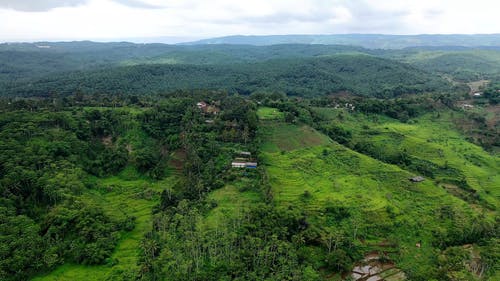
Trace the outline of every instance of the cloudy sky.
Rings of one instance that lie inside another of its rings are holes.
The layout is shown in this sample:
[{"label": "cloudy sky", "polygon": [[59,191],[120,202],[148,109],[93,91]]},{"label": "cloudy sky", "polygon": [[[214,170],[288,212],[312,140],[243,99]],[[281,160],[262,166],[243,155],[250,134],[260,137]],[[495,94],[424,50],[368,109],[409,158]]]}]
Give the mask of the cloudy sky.
[{"label": "cloudy sky", "polygon": [[123,39],[158,37],[171,37],[167,40],[177,41],[238,34],[268,35],[273,34],[330,34],[353,33],[413,34],[482,33],[500,33],[500,1],[495,0],[304,0],[99,0],[0,0],[0,41],[69,40],[80,40],[85,39],[105,41]]}]

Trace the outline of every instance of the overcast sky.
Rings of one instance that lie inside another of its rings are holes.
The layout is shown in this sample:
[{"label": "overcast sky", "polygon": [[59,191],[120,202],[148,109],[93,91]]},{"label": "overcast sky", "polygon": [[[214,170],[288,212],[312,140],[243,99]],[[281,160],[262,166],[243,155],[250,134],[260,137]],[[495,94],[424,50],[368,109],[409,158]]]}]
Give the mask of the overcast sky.
[{"label": "overcast sky", "polygon": [[395,34],[500,33],[500,1],[496,0],[298,0],[117,0],[0,0],[0,41],[69,40],[109,40],[154,37],[171,37],[173,41],[240,34],[249,35],[296,34],[382,33],[387,34]]}]

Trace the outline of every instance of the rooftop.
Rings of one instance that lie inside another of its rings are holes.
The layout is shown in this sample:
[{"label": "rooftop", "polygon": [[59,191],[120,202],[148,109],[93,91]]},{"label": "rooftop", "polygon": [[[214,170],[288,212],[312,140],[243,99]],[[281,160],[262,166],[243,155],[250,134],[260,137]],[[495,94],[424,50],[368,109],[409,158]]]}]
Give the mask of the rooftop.
[{"label": "rooftop", "polygon": [[421,182],[425,180],[425,178],[421,176],[415,176],[417,177],[413,177],[409,179],[410,181],[415,182]]}]

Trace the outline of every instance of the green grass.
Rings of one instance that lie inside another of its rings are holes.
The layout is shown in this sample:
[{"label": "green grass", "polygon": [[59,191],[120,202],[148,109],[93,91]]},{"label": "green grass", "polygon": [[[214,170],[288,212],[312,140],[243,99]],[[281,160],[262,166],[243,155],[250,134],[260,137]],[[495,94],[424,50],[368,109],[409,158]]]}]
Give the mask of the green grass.
[{"label": "green grass", "polygon": [[284,113],[280,111],[276,108],[266,107],[259,107],[257,113],[258,116],[260,120],[280,120],[280,121],[284,119]]},{"label": "green grass", "polygon": [[[353,131],[354,142],[369,142],[376,150],[386,154],[395,154],[403,151],[415,158],[432,163],[439,167],[447,167],[465,178],[467,185],[476,191],[489,205],[498,207],[498,198],[500,198],[500,159],[498,155],[490,154],[480,147],[470,142],[454,128],[453,119],[457,113],[447,112],[442,112],[439,116],[434,114],[428,114],[404,123],[384,117],[368,117],[356,114],[344,117],[342,122]],[[457,175],[450,175],[443,172],[435,174],[435,180],[443,182],[452,182],[457,179]]]},{"label": "green grass", "polygon": [[210,193],[207,198],[209,202],[216,203],[216,207],[209,211],[203,223],[208,227],[214,227],[223,221],[227,221],[227,218],[236,218],[244,214],[244,212],[250,208],[252,204],[257,202],[262,201],[261,195],[257,190],[253,190],[247,187],[251,183],[251,179],[245,177],[244,176],[231,184],[225,186]]},{"label": "green grass", "polygon": [[103,208],[106,213],[112,218],[123,219],[126,215],[135,217],[135,227],[132,231],[126,232],[122,232],[120,239],[111,258],[112,263],[104,265],[92,266],[88,266],[72,264],[65,264],[46,275],[37,277],[32,280],[38,281],[53,280],[70,281],[87,280],[91,281],[106,280],[123,273],[128,272],[131,279],[137,271],[138,267],[137,263],[140,246],[140,242],[146,232],[150,231],[152,226],[152,209],[159,201],[159,193],[166,188],[170,188],[176,183],[176,177],[172,176],[160,181],[152,181],[139,175],[133,167],[127,167],[123,172],[116,176],[102,179],[97,179],[98,189],[90,190],[83,195],[84,200],[89,200]]},{"label": "green grass", "polygon": [[[431,246],[433,231],[448,228],[448,222],[438,218],[437,214],[442,206],[451,206],[460,217],[471,218],[484,210],[480,207],[463,200],[459,196],[443,186],[449,176],[441,173],[418,184],[410,183],[407,179],[418,174],[396,165],[389,164],[352,150],[331,140],[326,136],[306,125],[283,123],[281,113],[272,108],[261,107],[258,114],[262,121],[259,133],[262,143],[260,158],[268,173],[274,200],[278,207],[295,207],[301,209],[312,227],[339,226],[346,230],[346,235],[352,235],[353,226],[360,225],[358,232],[364,239],[360,242],[366,251],[383,250],[377,243],[388,240],[396,242],[399,254],[391,256],[402,270],[418,270],[424,272],[434,266],[437,249]],[[497,207],[500,194],[500,162],[498,157],[469,142],[454,129],[452,113],[443,113],[438,117],[432,113],[404,123],[384,116],[370,116],[327,108],[315,108],[317,112],[330,122],[334,120],[353,131],[353,142],[367,141],[383,153],[389,154],[404,151],[413,157],[425,160],[440,166],[449,166],[464,176],[468,185],[478,192],[489,206]],[[129,166],[117,176],[96,180],[99,187],[84,193],[83,198],[101,206],[107,214],[116,219],[121,219],[128,215],[136,217],[136,226],[131,232],[123,232],[109,263],[105,265],[91,266],[64,264],[47,275],[39,276],[33,280],[107,280],[124,273],[132,277],[138,269],[137,262],[141,239],[151,228],[152,221],[151,210],[159,201],[159,192],[176,184],[177,176],[171,176],[161,181],[152,181],[142,176]],[[252,172],[244,170],[232,170],[236,175],[236,180],[210,193],[206,201],[214,206],[200,223],[200,228],[217,227],[229,218],[241,215],[256,202],[263,202],[260,191],[255,189]],[[149,145],[141,130],[131,130],[120,141],[136,146]],[[351,216],[340,222],[335,221],[327,211],[330,206],[341,206],[348,209]],[[423,248],[416,248],[415,243],[422,240]]]},{"label": "green grass", "polygon": [[[275,202],[279,206],[293,206],[303,210],[309,222],[317,227],[329,226],[338,227],[339,221],[335,222],[327,212],[327,206],[342,206],[350,210],[352,216],[339,223],[349,231],[359,220],[364,238],[362,243],[367,251],[380,250],[376,243],[387,240],[396,242],[400,254],[392,257],[403,270],[416,270],[423,272],[435,266],[435,259],[436,248],[432,247],[433,231],[446,228],[448,223],[441,219],[437,215],[441,206],[453,206],[454,211],[466,217],[473,217],[480,213],[475,206],[470,204],[448,192],[432,179],[427,179],[419,184],[411,183],[408,178],[417,175],[398,166],[385,163],[331,141],[313,143],[306,141],[311,135],[300,130],[300,126],[287,125],[286,130],[282,123],[267,124],[261,135],[263,139],[263,162],[268,172]],[[413,124],[405,124],[383,117],[348,115],[342,117],[345,127],[353,129],[355,135],[368,140],[389,150],[406,149],[415,156],[442,164],[447,161],[466,175],[467,182],[482,192],[488,190],[491,194],[487,196],[490,203],[496,203],[498,172],[498,159],[488,154],[478,147],[466,141],[447,123],[435,123],[426,116],[422,117]],[[480,158],[482,168],[472,164],[463,155],[472,153]],[[438,156],[437,149],[443,150],[446,160]],[[422,248],[416,248],[415,243],[420,240],[424,242]],[[335,118],[339,112],[323,112]],[[284,145],[290,142],[295,143],[308,143],[308,145]],[[315,138],[325,138],[320,133],[314,132]]]},{"label": "green grass", "polygon": [[[322,211],[326,206],[340,202],[346,206],[355,206],[361,210],[385,213],[385,208],[390,205],[396,210],[413,209],[406,201],[415,196],[415,200],[434,200],[440,202],[442,197],[448,201],[461,204],[463,203],[450,196],[442,189],[429,180],[418,184],[410,183],[408,178],[415,175],[394,165],[389,165],[353,151],[338,144],[330,144],[291,151],[284,154],[278,153],[266,153],[264,158],[276,202],[282,205],[294,205],[313,212]],[[310,194],[304,197],[306,191]]]},{"label": "green grass", "polygon": [[279,122],[274,122],[262,125],[260,134],[264,137],[264,143],[262,147],[262,151],[269,152],[288,151],[296,149],[331,143],[331,140],[327,137],[314,129],[306,125],[295,125]]},{"label": "green grass", "polygon": [[322,107],[312,107],[312,108],[317,115],[321,118],[327,120],[333,120],[339,116],[339,114],[344,114],[342,113],[347,112],[343,109],[337,109]]},{"label": "green grass", "polygon": [[[122,144],[129,145],[132,151],[136,149],[139,149],[145,147],[155,147],[156,143],[156,141],[151,138],[142,130],[137,127],[134,127],[126,132],[119,140],[119,143]],[[135,124],[133,125],[139,126],[139,124]]]}]

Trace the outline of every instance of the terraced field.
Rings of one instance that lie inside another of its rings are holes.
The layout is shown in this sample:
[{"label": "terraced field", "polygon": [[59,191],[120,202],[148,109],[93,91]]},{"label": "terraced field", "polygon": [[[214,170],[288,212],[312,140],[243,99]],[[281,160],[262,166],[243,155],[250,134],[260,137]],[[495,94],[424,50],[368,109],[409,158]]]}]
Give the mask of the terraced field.
[{"label": "terraced field", "polygon": [[293,125],[280,122],[264,122],[259,133],[264,140],[262,148],[263,152],[274,152],[289,151],[300,148],[317,146],[330,143],[331,141],[328,137],[318,132],[314,129],[305,125]]},{"label": "terraced field", "polygon": [[86,193],[84,198],[104,209],[106,213],[112,217],[121,219],[127,216],[135,217],[135,225],[132,231],[123,232],[113,254],[106,265],[92,266],[66,264],[61,266],[46,275],[32,279],[38,281],[52,280],[65,281],[89,281],[114,280],[112,276],[127,276],[131,280],[135,279],[138,269],[138,259],[141,240],[146,232],[150,231],[152,224],[152,209],[159,201],[159,195],[161,191],[174,185],[178,177],[177,175],[170,176],[161,181],[153,181],[140,177],[132,167],[129,167],[118,176],[101,179],[97,179],[96,183],[99,188]]},{"label": "terraced field", "polygon": [[[399,157],[402,153],[411,160],[410,170],[423,172],[440,184],[441,188],[447,188],[453,193],[461,198],[492,209],[498,208],[498,198],[500,198],[500,175],[499,171],[500,163],[500,158],[496,155],[487,152],[480,147],[467,141],[465,137],[457,132],[452,121],[454,112],[445,112],[438,114],[428,114],[405,123],[384,117],[376,116],[368,117],[358,114],[344,115],[342,123],[353,131],[353,145],[357,143],[360,148],[376,158],[382,160],[389,160]],[[321,109],[322,112],[329,111],[333,121],[336,118],[334,109]],[[362,146],[369,143],[367,147]]]},{"label": "terraced field", "polygon": [[[439,173],[419,183],[410,183],[409,178],[419,175],[418,171],[407,170],[401,167],[355,151],[330,140],[320,133],[304,125],[291,125],[276,121],[263,123],[262,136],[262,158],[268,172],[275,202],[280,206],[299,206],[308,217],[308,221],[317,227],[328,227],[341,228],[358,239],[365,251],[389,251],[389,257],[405,272],[430,270],[435,264],[434,232],[456,223],[440,217],[443,206],[451,206],[456,214],[463,218],[463,223],[470,223],[485,210],[450,192],[444,185],[450,175]],[[412,157],[426,160],[439,166],[449,166],[465,177],[466,183],[479,193],[485,200],[485,205],[494,210],[498,200],[499,184],[498,171],[499,163],[497,158],[468,142],[445,122],[433,122],[432,116],[425,116],[411,124],[406,124],[381,116],[372,117],[342,116],[346,127],[353,128],[353,139],[365,140],[375,144],[384,154],[403,151]],[[339,219],[332,210],[346,209],[345,218]],[[383,249],[384,241],[391,241],[397,248]],[[338,113],[327,110],[322,114],[330,114],[335,119]],[[319,141],[311,141],[311,132]]]},{"label": "terraced field", "polygon": [[258,191],[250,189],[248,185],[252,182],[248,178],[242,177],[236,181],[212,192],[207,196],[210,203],[215,203],[216,207],[209,212],[204,221],[206,227],[217,227],[221,221],[225,221],[229,218],[235,218],[245,213],[246,210],[254,203],[262,201],[261,195]]},{"label": "terraced field", "polygon": [[[499,158],[470,143],[454,129],[449,112],[438,116],[431,114],[404,123],[382,116],[369,116],[327,108],[315,109],[329,122],[337,122],[352,131],[351,145],[369,143],[371,147],[355,150],[335,142],[320,132],[306,125],[284,123],[282,113],[272,108],[261,108],[258,112],[260,120],[259,137],[261,141],[260,165],[265,167],[271,184],[274,203],[280,208],[295,207],[301,209],[312,229],[328,229],[341,230],[342,235],[348,236],[365,255],[371,253],[384,254],[391,264],[377,274],[388,280],[403,280],[413,272],[424,272],[435,268],[437,249],[435,234],[457,224],[464,229],[474,224],[475,218],[486,215],[492,222],[496,213],[500,191]],[[138,268],[138,250],[144,234],[150,230],[152,222],[151,210],[158,203],[160,191],[173,187],[180,175],[175,173],[161,181],[152,181],[139,175],[134,169],[129,167],[117,176],[96,180],[96,188],[87,192],[83,198],[102,208],[112,217],[120,219],[129,216],[135,217],[135,228],[131,231],[122,233],[114,253],[105,266],[88,266],[66,264],[47,274],[32,280],[110,280],[119,275],[134,279]],[[212,207],[200,222],[200,229],[212,228],[242,214],[255,203],[264,201],[253,170],[231,170],[234,179],[221,188],[209,193],[207,201]],[[421,169],[428,167],[432,173],[421,183],[412,183],[408,179],[421,174]],[[405,165],[389,161],[402,153],[418,165]],[[143,142],[143,138],[133,132],[126,136],[128,143]],[[340,275],[329,275],[330,271],[324,268],[328,280],[342,280]],[[171,165],[176,167],[183,155],[176,155]],[[446,211],[452,212],[458,219],[444,217]],[[364,264],[362,258],[356,266]]]}]

